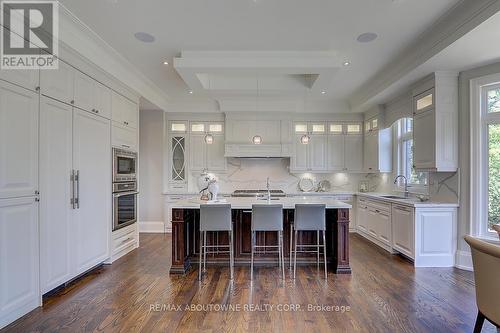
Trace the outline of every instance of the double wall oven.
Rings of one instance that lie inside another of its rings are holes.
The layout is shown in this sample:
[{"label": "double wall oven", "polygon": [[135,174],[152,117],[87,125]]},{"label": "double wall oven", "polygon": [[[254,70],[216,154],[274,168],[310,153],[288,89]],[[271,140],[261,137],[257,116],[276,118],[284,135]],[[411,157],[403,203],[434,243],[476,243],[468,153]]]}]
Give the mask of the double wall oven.
[{"label": "double wall oven", "polygon": [[137,197],[138,193],[137,188],[137,180],[136,176],[137,162],[137,154],[138,153],[117,148],[113,148],[113,182],[112,186],[113,194],[113,231],[117,230],[126,226],[133,224],[137,221]]}]

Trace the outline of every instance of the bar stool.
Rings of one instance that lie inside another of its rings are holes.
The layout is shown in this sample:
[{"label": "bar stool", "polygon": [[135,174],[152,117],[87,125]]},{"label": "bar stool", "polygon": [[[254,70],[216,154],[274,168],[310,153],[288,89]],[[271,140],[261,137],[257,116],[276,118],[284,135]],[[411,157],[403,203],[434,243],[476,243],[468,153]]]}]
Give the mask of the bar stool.
[{"label": "bar stool", "polygon": [[[317,252],[317,261],[319,265],[320,247],[323,247],[325,279],[327,279],[326,245],[326,227],[325,216],[326,204],[295,204],[294,235],[295,240],[294,245],[294,260],[293,277],[295,280],[296,274],[297,247],[316,247],[316,251],[299,251],[302,252]],[[298,234],[299,231],[317,231],[317,245],[305,244],[297,244]],[[319,234],[322,230],[323,245],[320,245],[319,240]]]},{"label": "bar stool", "polygon": [[[282,271],[282,277],[285,279],[283,251],[283,204],[254,204],[252,207],[251,232],[252,232],[251,239],[251,280],[253,280],[254,250],[254,248],[278,248],[279,264]],[[256,245],[256,232],[259,231],[278,232],[278,245]]]},{"label": "bar stool", "polygon": [[[233,236],[231,214],[231,204],[202,204],[200,207],[200,250],[199,273],[199,280],[201,280],[202,274],[202,260],[203,262],[203,272],[206,268],[206,253],[215,253],[214,251],[207,251],[207,248],[214,248],[227,247],[229,248],[230,262],[230,278],[233,279],[234,256],[233,251]],[[206,239],[207,231],[229,231],[229,245],[206,245]],[[220,251],[216,253],[227,253]]]}]

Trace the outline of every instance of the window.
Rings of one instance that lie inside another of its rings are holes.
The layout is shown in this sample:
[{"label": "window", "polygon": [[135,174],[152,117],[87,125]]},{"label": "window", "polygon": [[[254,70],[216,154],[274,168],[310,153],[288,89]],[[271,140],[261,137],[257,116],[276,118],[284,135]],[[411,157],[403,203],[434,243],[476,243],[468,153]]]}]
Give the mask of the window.
[{"label": "window", "polygon": [[477,237],[498,239],[496,234],[490,226],[500,223],[500,103],[500,75],[495,74],[488,76],[471,80],[471,170],[471,222],[471,233]]},{"label": "window", "polygon": [[428,172],[417,172],[413,167],[413,118],[404,118],[397,121],[398,151],[399,160],[398,163],[398,174],[404,175],[408,180],[409,187],[411,187],[419,192],[418,189],[423,190],[427,189],[428,183]]}]

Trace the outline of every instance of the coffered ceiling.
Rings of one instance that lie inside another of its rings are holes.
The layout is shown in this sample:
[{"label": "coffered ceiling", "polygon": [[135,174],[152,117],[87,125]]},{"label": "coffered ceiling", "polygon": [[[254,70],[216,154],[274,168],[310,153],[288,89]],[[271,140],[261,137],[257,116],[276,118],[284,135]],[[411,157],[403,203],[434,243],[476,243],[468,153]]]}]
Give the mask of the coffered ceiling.
[{"label": "coffered ceiling", "polygon": [[[135,66],[162,90],[172,103],[193,103],[213,105],[213,100],[247,98],[260,94],[268,97],[302,99],[305,93],[310,101],[334,106],[347,103],[350,96],[382,68],[388,65],[404,49],[413,43],[428,27],[460,1],[453,0],[226,0],[61,0],[60,2]],[[358,35],[371,31],[378,36],[373,42],[358,42]],[[154,37],[153,42],[142,42],[133,35],[142,31]]]}]

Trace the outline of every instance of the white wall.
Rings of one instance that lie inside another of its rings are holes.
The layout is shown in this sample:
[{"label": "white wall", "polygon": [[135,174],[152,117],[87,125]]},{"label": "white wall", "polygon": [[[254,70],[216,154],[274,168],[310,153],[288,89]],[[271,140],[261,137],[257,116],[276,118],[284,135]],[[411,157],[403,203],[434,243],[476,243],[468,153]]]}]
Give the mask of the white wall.
[{"label": "white wall", "polygon": [[162,178],[163,144],[163,111],[155,110],[140,110],[140,126],[139,187],[139,227],[142,232],[148,229],[147,224],[160,223],[163,225],[163,204],[162,187],[163,183]]}]

